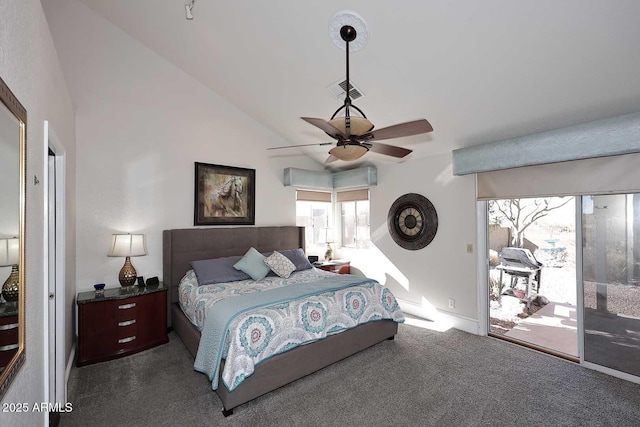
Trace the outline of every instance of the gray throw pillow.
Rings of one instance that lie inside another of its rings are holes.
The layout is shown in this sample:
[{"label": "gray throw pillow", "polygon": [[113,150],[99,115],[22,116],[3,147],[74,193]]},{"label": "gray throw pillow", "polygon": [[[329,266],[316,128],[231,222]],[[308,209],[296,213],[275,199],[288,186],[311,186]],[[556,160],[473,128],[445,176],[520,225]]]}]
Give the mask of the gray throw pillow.
[{"label": "gray throw pillow", "polygon": [[193,261],[190,263],[197,277],[199,285],[222,283],[243,280],[247,280],[251,278],[248,274],[234,268],[234,264],[240,260],[242,256],[227,257],[204,260]]},{"label": "gray throw pillow", "polygon": [[296,267],[295,271],[299,271],[309,269],[313,266],[310,264],[304,251],[301,247],[297,249],[289,249],[277,251],[279,252],[290,260]]}]

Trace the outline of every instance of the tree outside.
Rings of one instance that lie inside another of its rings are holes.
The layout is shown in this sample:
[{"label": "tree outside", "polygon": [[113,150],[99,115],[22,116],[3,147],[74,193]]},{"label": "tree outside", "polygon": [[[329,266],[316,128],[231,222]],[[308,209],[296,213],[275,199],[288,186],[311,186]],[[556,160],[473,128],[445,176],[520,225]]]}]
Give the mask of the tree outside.
[{"label": "tree outside", "polygon": [[498,264],[498,254],[503,247],[519,247],[531,250],[537,260],[543,264],[539,294],[553,302],[575,306],[576,302],[575,267],[575,206],[573,197],[552,197],[548,198],[508,199],[488,202],[489,214],[489,244],[490,248],[489,261],[490,269],[489,274],[491,331],[495,333],[506,333],[523,319],[536,312],[540,307],[533,305],[530,314],[523,303],[524,296],[522,281],[517,282],[516,286],[510,290],[510,277],[494,267]]},{"label": "tree outside", "polygon": [[531,226],[541,219],[548,216],[550,212],[563,207],[569,202],[574,200],[573,197],[550,197],[548,198],[531,198],[492,200],[488,204],[490,224],[494,224],[507,225],[511,230],[511,238],[510,247],[524,248],[525,231]]}]

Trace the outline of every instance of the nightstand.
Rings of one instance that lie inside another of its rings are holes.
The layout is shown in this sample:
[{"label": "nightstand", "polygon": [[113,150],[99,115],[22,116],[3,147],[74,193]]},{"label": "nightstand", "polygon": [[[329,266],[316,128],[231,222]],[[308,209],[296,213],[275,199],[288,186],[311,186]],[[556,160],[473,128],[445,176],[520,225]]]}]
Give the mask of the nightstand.
[{"label": "nightstand", "polygon": [[335,273],[344,274],[350,274],[350,261],[342,260],[334,260],[330,261],[325,261],[312,264],[316,267],[323,270]]},{"label": "nightstand", "polygon": [[19,346],[19,331],[18,308],[17,302],[8,302],[0,305],[0,371],[4,368],[15,355]]},{"label": "nightstand", "polygon": [[98,296],[92,291],[79,293],[76,300],[78,307],[78,350],[77,367],[127,356],[156,346],[168,342],[167,329],[167,289],[161,282],[158,286],[154,286],[105,289],[103,296]]}]

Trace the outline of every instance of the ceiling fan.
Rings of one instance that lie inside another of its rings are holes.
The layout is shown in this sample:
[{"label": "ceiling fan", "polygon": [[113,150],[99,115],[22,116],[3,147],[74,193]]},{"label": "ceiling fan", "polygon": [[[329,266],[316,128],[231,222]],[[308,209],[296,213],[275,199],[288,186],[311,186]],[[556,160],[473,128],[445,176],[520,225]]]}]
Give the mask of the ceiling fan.
[{"label": "ceiling fan", "polygon": [[[349,161],[357,160],[369,151],[402,159],[413,151],[400,147],[377,142],[377,141],[415,135],[434,131],[427,119],[422,119],[390,126],[373,131],[374,126],[367,118],[363,111],[353,104],[350,97],[349,68],[349,43],[354,41],[358,35],[356,29],[350,25],[343,25],[340,30],[340,36],[345,43],[346,57],[346,96],[343,104],[331,117],[329,121],[320,118],[300,117],[304,120],[322,130],[337,141],[336,146],[329,151],[329,156],[325,164],[338,160]],[[268,148],[269,150],[317,145],[333,145],[334,142]],[[351,115],[353,108],[361,117]],[[344,116],[336,115],[343,110]]]}]

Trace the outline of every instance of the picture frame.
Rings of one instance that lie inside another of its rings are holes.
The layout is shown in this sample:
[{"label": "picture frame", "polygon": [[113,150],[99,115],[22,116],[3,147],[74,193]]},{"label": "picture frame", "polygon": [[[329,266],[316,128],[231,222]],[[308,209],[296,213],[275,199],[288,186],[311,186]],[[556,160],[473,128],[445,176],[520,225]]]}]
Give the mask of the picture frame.
[{"label": "picture frame", "polygon": [[220,165],[195,162],[195,173],[194,222],[195,226],[210,225],[255,225],[255,169],[251,169]]}]

